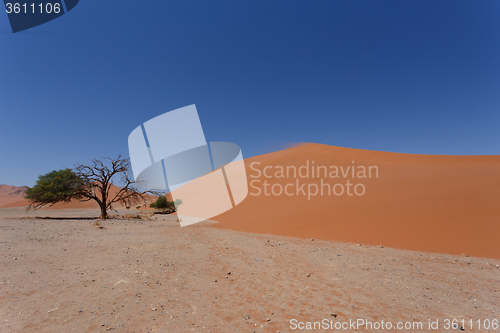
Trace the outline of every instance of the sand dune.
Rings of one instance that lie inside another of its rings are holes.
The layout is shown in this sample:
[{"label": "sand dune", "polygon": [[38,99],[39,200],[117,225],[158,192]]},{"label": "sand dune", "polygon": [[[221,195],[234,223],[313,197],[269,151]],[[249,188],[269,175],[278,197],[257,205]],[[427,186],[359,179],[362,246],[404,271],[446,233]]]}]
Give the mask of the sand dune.
[{"label": "sand dune", "polygon": [[[416,250],[496,258],[500,258],[500,247],[497,239],[500,234],[500,156],[462,156],[416,155],[362,150],[315,144],[309,144],[265,155],[257,156],[246,160],[248,179],[251,184],[248,197],[237,207],[215,218],[220,222],[216,227],[253,232],[332,240]],[[324,177],[324,168],[320,168],[321,178],[312,176],[312,166],[325,166],[329,172],[338,168],[338,178]],[[305,176],[309,162],[309,178],[293,177],[293,166]],[[344,190],[342,195],[327,194],[327,182],[331,187],[339,183],[335,188],[337,194]],[[289,167],[289,178],[277,178],[283,176],[278,166]],[[311,194],[317,187],[318,195],[307,197],[309,185]],[[285,189],[288,183],[288,194],[274,195]],[[374,167],[370,179],[368,172],[370,166]],[[267,165],[267,179],[262,173]],[[268,183],[266,196],[264,182]],[[355,169],[354,178],[351,170],[354,165]],[[319,191],[322,186],[324,190],[323,195]]]},{"label": "sand dune", "polygon": [[20,187],[8,185],[2,185],[4,184],[0,185],[0,207],[18,201],[22,200],[26,191],[29,188],[26,186],[20,186]]},{"label": "sand dune", "polygon": [[[498,239],[500,232],[500,156],[455,156],[402,154],[345,148],[316,144],[308,144],[273,153],[259,156],[245,160],[250,187],[248,197],[237,207],[215,218],[220,222],[217,227],[244,231],[358,243],[441,253],[462,254],[481,257],[500,258]],[[8,194],[19,190],[2,184],[0,188],[0,206],[5,207],[22,207],[30,204],[25,200]],[[56,204],[53,209],[97,208],[95,201],[75,202]],[[306,175],[309,170],[308,178],[300,178]]]}]

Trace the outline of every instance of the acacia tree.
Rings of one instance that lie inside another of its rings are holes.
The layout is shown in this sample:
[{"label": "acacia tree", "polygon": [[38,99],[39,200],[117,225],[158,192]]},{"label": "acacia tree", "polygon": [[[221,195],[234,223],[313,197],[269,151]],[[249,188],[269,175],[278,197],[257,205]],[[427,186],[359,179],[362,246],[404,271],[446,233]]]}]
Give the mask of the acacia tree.
[{"label": "acacia tree", "polygon": [[30,200],[30,205],[27,209],[38,209],[48,205],[51,206],[58,202],[68,202],[73,198],[75,198],[75,194],[83,184],[83,182],[72,170],[68,168],[69,169],[55,170],[44,175],[40,175],[35,186],[26,190],[25,198]]},{"label": "acacia tree", "polygon": [[[160,194],[154,191],[140,191],[137,186],[137,180],[133,181],[130,176],[130,166],[129,159],[119,156],[115,159],[107,157],[102,160],[93,159],[89,165],[81,164],[77,164],[73,171],[69,169],[55,171],[39,177],[37,183],[33,188],[28,190],[26,196],[31,202],[29,209],[37,209],[47,205],[51,205],[63,201],[68,202],[73,199],[77,199],[81,201],[88,201],[93,200],[97,202],[101,210],[100,219],[105,219],[109,218],[108,211],[112,209],[112,204],[119,203],[127,207],[141,202],[145,204],[149,198],[149,193],[156,196]],[[62,180],[58,175],[63,173],[66,177]],[[114,181],[119,187],[113,187]],[[116,188],[115,194],[111,189]]]}]

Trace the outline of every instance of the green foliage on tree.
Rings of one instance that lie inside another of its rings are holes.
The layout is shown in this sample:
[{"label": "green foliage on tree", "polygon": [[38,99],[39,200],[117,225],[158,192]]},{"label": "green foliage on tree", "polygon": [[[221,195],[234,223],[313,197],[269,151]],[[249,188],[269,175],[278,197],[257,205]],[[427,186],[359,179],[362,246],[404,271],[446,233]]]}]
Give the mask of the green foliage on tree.
[{"label": "green foliage on tree", "polygon": [[159,196],[157,200],[155,202],[150,204],[150,207],[153,208],[161,209],[172,208],[174,209],[179,206],[178,205],[182,204],[182,200],[178,199],[174,201],[168,201],[166,197],[167,196]]},{"label": "green foliage on tree", "polygon": [[153,208],[167,208],[168,206],[169,201],[167,200],[165,196],[159,196],[156,201],[150,204],[150,207]]},{"label": "green foliage on tree", "polygon": [[55,170],[44,175],[40,175],[34,187],[27,189],[25,196],[25,198],[30,200],[31,202],[35,203],[34,208],[37,208],[48,205],[53,205],[58,202],[68,202],[72,199],[79,196],[77,194],[81,189],[85,182],[74,172],[68,168],[67,169]]}]

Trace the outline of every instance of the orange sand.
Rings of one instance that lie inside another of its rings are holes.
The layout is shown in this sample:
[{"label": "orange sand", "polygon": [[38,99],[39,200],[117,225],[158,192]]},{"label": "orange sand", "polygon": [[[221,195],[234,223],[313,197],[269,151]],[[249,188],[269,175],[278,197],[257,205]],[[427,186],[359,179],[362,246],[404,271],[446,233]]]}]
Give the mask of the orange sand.
[{"label": "orange sand", "polygon": [[[364,179],[352,178],[350,174],[345,180],[339,171],[340,178],[323,180],[332,185],[338,183],[345,184],[348,179],[352,184],[363,183],[367,191],[362,195],[317,195],[309,200],[303,195],[296,195],[295,186],[289,188],[289,193],[294,192],[293,196],[253,195],[258,191],[250,186],[248,197],[237,207],[215,218],[220,222],[216,227],[253,232],[308,238],[315,238],[433,252],[460,254],[482,257],[500,258],[500,156],[462,156],[418,155],[372,151],[337,147],[318,144],[308,144],[302,146],[255,157],[246,160],[248,180],[260,179],[260,184],[252,183],[263,191],[264,176],[253,178],[258,173],[250,168],[251,163],[260,162],[261,166],[253,165],[261,171],[267,166],[304,166],[307,160],[315,165],[346,167],[354,165],[378,166],[379,178]],[[267,179],[268,183],[284,185],[297,182],[295,178],[272,178]],[[306,192],[309,183],[320,184],[320,179],[298,179],[300,183],[305,183]]]},{"label": "orange sand", "polygon": [[4,185],[0,185],[0,207],[4,205],[10,204],[23,199],[24,194],[27,188],[26,186],[16,187],[17,186]]}]

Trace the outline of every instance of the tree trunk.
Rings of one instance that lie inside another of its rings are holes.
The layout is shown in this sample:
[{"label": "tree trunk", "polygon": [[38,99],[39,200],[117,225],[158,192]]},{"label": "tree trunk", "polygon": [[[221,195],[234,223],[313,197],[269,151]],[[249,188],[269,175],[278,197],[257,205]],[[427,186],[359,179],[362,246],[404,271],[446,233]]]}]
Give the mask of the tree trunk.
[{"label": "tree trunk", "polygon": [[107,213],[107,186],[103,186],[103,188],[101,191],[101,200],[100,204],[101,212],[100,219],[108,219],[109,217]]},{"label": "tree trunk", "polygon": [[100,219],[107,219],[108,217],[106,206],[106,204],[104,203],[102,203],[100,209],[101,207],[101,212]]}]

